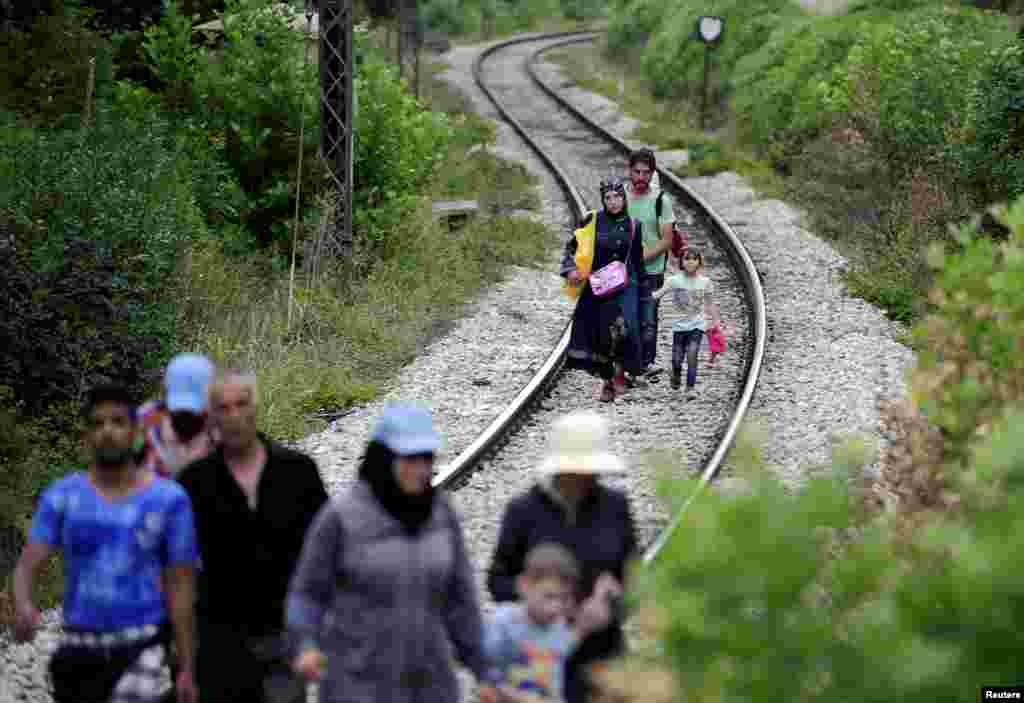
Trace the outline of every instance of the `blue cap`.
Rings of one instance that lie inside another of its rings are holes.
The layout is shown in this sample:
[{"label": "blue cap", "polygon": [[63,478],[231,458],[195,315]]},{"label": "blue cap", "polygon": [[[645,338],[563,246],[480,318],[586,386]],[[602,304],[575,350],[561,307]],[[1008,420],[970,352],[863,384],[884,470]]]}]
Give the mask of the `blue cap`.
[{"label": "blue cap", "polygon": [[165,375],[166,406],[171,411],[187,410],[198,414],[206,410],[208,402],[207,393],[214,376],[214,365],[209,359],[202,355],[190,353],[176,355],[168,364]]},{"label": "blue cap", "polygon": [[399,456],[404,456],[436,452],[441,447],[441,437],[433,430],[431,415],[426,409],[410,405],[395,405],[387,406],[378,421],[370,439],[380,443]]}]

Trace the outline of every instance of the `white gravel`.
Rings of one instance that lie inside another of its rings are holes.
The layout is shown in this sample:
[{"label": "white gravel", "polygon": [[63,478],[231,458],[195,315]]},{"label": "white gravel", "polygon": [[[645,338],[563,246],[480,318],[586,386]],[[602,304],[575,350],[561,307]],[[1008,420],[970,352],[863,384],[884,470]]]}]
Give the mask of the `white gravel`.
[{"label": "white gravel", "polygon": [[[767,429],[766,457],[783,481],[798,486],[809,467],[826,462],[834,438],[858,431],[881,443],[876,401],[904,393],[902,376],[914,359],[910,350],[894,341],[899,329],[874,308],[845,294],[839,274],[845,262],[832,248],[801,227],[802,214],[781,202],[762,200],[734,173],[687,181],[738,230],[763,275],[768,301],[770,339],[765,369],[750,415]],[[386,402],[397,399],[428,403],[448,443],[440,456],[443,463],[465,447],[518,391],[551,350],[571,312],[555,274],[560,246],[569,231],[568,208],[556,183],[508,126],[499,122],[494,153],[521,162],[539,178],[542,209],[535,215],[552,228],[551,253],[545,269],[516,268],[466,309],[466,316],[404,369],[383,398],[358,409],[300,444],[316,458],[330,492],[335,493],[353,480],[358,459],[376,417]],[[713,373],[702,367],[702,397],[682,413],[666,383],[637,390],[615,404],[597,408],[615,421],[614,446],[636,466],[631,476],[611,481],[629,492],[644,540],[650,539],[665,519],[646,471],[650,449],[666,446],[699,454],[695,436],[707,432],[692,430],[694,416],[727,415],[731,379],[739,360],[734,359]],[[533,483],[532,468],[543,452],[548,424],[556,414],[576,405],[594,406],[595,380],[571,373],[560,382],[542,411],[512,438],[500,455],[453,495],[481,579],[492,549],[504,503]],[[45,658],[52,642],[56,613],[49,613],[50,626],[32,645],[0,646],[0,701],[49,701],[44,682]],[[545,107],[526,106],[547,143],[557,150],[567,170],[592,190],[598,176],[621,167],[621,161],[598,163],[571,160],[578,145],[559,139],[558,117]],[[494,118],[493,108],[472,82],[471,66],[479,48],[463,46],[444,56],[452,68],[440,76],[462,90],[481,114]],[[565,86],[566,95],[623,137],[631,126],[607,99]],[[505,88],[526,90],[524,74],[500,71]],[[663,310],[659,366],[666,360],[667,305]]]}]

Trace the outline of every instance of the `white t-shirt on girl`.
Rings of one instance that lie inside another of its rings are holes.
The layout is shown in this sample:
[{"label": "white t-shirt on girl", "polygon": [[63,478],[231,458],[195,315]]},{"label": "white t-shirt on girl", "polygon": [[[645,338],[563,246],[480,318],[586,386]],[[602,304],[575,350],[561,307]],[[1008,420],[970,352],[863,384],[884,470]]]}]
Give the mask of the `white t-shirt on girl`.
[{"label": "white t-shirt on girl", "polygon": [[652,295],[656,300],[670,292],[675,306],[681,315],[673,324],[673,332],[680,332],[698,329],[704,331],[708,329],[709,324],[705,311],[707,306],[714,303],[715,286],[712,280],[699,273],[692,277],[680,272],[667,277],[663,286]]}]

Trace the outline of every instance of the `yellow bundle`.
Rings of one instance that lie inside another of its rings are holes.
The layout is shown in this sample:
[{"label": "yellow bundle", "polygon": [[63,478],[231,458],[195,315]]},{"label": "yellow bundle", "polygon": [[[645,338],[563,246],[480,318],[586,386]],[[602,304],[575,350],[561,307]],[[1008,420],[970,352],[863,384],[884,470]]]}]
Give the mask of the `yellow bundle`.
[{"label": "yellow bundle", "polygon": [[577,285],[573,285],[566,279],[562,289],[570,299],[577,300],[582,292],[583,287],[592,270],[596,239],[596,215],[592,212],[585,225],[574,232],[577,243],[575,258],[576,269],[583,280]]}]

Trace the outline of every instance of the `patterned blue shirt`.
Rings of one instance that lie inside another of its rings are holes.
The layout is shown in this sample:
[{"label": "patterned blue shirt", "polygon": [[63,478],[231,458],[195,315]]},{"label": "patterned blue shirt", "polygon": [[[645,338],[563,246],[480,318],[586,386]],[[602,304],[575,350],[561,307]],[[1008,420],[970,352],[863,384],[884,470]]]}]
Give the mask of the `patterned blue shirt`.
[{"label": "patterned blue shirt", "polygon": [[77,472],[55,482],[44,492],[29,535],[29,542],[45,544],[62,550],[64,556],[65,586],[63,615],[65,626],[100,632],[107,632],[166,621],[167,616],[161,579],[164,568],[197,562],[198,554],[191,504],[185,491],[175,482],[156,477],[147,487],[125,498],[112,501],[100,495],[83,472]]},{"label": "patterned blue shirt", "polygon": [[531,622],[522,603],[503,603],[498,606],[485,628],[485,650],[491,669],[488,676],[491,683],[509,686],[518,691],[531,693],[546,701],[560,703],[563,699],[563,683],[566,660],[577,642],[574,634],[563,621],[544,626]]}]

